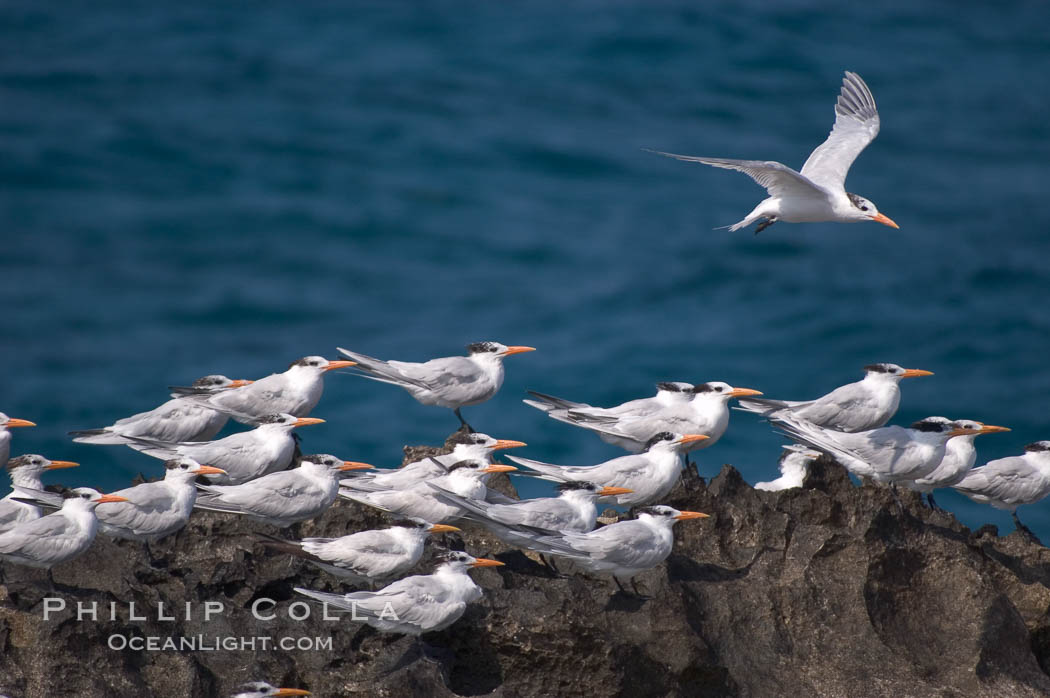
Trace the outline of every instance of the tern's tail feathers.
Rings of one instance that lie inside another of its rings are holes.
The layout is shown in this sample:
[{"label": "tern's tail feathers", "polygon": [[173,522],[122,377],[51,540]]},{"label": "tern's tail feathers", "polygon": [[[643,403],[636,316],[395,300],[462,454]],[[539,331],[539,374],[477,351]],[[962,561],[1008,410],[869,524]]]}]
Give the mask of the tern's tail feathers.
[{"label": "tern's tail feathers", "polygon": [[552,409],[570,409],[588,407],[585,403],[574,402],[553,396],[530,390],[526,391],[536,399],[534,400],[522,400],[527,404],[543,411],[549,411]]},{"label": "tern's tail feathers", "polygon": [[564,482],[573,480],[566,472],[564,466],[545,463],[525,458],[507,455],[506,458],[513,461],[518,464],[524,466],[555,480]]},{"label": "tern's tail feathers", "polygon": [[116,445],[125,444],[129,441],[124,437],[104,429],[92,429],[88,430],[81,430],[71,431],[67,434],[72,437],[74,442],[101,445]]},{"label": "tern's tail feathers", "polygon": [[340,347],[336,347],[338,351],[346,357],[354,361],[357,365],[349,373],[379,381],[401,386],[412,386],[429,390],[430,386],[422,382],[406,376],[392,366],[388,362]]},{"label": "tern's tail feathers", "polygon": [[280,552],[311,561],[318,562],[322,562],[322,559],[304,550],[298,542],[290,541],[266,534],[260,533],[258,536],[258,540],[263,546]]}]

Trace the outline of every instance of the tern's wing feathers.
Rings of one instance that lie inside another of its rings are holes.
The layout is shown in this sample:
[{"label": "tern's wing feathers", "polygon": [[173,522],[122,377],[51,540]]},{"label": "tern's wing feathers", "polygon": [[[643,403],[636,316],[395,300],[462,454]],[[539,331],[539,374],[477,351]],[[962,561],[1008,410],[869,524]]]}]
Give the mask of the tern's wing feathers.
[{"label": "tern's wing feathers", "polygon": [[774,161],[743,160],[679,155],[660,151],[649,151],[679,160],[705,164],[716,167],[739,171],[749,176],[768,191],[770,196],[827,199],[828,193],[824,187],[804,175],[781,163]]},{"label": "tern's wing feathers", "polygon": [[824,188],[842,189],[849,168],[860,153],[879,133],[880,121],[874,99],[868,87],[857,74],[846,71],[843,86],[835,107],[836,119],[833,129],[827,139],[813,151],[801,169],[801,174]]},{"label": "tern's wing feathers", "polygon": [[1027,463],[1023,457],[1011,456],[991,462],[973,470],[960,482],[954,485],[955,489],[965,494],[981,496],[994,501],[1000,501],[1007,504],[1022,503],[1030,500],[1032,496],[1044,483],[1044,479],[1040,472]]},{"label": "tern's wing feathers", "polygon": [[649,527],[638,521],[631,520],[608,525],[586,534],[571,533],[563,535],[563,540],[576,550],[588,553],[591,559],[615,563],[624,567],[646,567],[660,562],[659,554],[654,545],[654,535]]}]

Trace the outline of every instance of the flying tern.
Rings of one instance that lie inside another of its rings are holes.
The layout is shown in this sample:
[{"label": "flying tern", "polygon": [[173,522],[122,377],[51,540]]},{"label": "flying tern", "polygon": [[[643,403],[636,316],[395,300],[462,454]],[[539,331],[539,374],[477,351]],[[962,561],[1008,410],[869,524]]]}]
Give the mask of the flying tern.
[{"label": "flying tern", "polygon": [[478,567],[501,566],[505,563],[494,560],[473,557],[463,552],[449,552],[433,574],[412,576],[394,582],[378,591],[361,591],[344,594],[325,593],[296,587],[296,592],[326,604],[332,609],[352,612],[355,620],[362,620],[379,631],[417,636],[449,627],[463,615],[468,604],[481,598],[482,591],[467,574],[470,569]]},{"label": "flying tern", "polygon": [[855,433],[884,426],[897,411],[900,399],[900,379],[934,375],[929,371],[918,369],[906,369],[891,363],[876,363],[864,367],[865,376],[862,380],[841,386],[821,397],[807,401],[788,401],[754,398],[740,399],[741,409],[760,414],[771,420],[786,416],[804,420],[817,426],[838,431]]},{"label": "flying tern", "polygon": [[698,434],[678,434],[663,432],[652,437],[642,453],[623,456],[592,466],[567,466],[550,464],[508,455],[508,459],[558,481],[575,481],[590,482],[603,487],[627,487],[631,492],[617,496],[617,504],[631,506],[649,504],[665,497],[678,481],[681,475],[684,452],[694,443],[709,437]]},{"label": "flying tern", "polygon": [[253,424],[258,418],[277,413],[286,413],[298,417],[306,417],[316,407],[323,393],[325,374],[330,371],[353,366],[353,362],[338,360],[328,360],[320,356],[307,356],[292,363],[285,372],[268,376],[236,389],[213,394],[196,388],[172,388],[176,396],[185,395],[215,409],[224,411],[239,422]]},{"label": "flying tern", "polygon": [[303,456],[298,467],[265,475],[238,485],[197,485],[204,493],[199,495],[195,506],[200,509],[244,515],[278,527],[285,527],[321,515],[335,500],[338,493],[340,475],[348,471],[373,468],[368,464],[342,460],[327,454]]},{"label": "flying tern", "polygon": [[[99,429],[83,430],[69,432],[75,442],[97,444],[126,444],[128,436],[168,442],[209,441],[228,423],[229,415],[210,408],[191,397],[176,397],[151,410],[118,420],[113,425]],[[193,382],[193,389],[202,394],[213,394],[251,384],[250,380],[234,380],[221,375],[208,375]]]},{"label": "flying tern", "polygon": [[733,398],[762,395],[760,391],[747,388],[736,388],[724,382],[711,382],[696,384],[681,382],[666,382],[657,384],[657,394],[653,397],[633,400],[612,408],[602,408],[529,391],[534,398],[523,400],[527,404],[545,412],[553,419],[594,431],[605,441],[635,453],[641,452],[652,437],[662,432],[701,434],[708,438],[692,442],[686,452],[707,447],[717,442],[727,429],[729,418],[728,402]]},{"label": "flying tern", "polygon": [[805,479],[808,474],[810,464],[821,456],[821,453],[796,444],[784,445],[779,462],[780,477],[772,481],[755,483],[754,488],[758,490],[775,491],[802,487]]},{"label": "flying tern", "polygon": [[9,431],[10,428],[25,427],[34,427],[36,424],[27,420],[8,417],[5,413],[0,412],[0,467],[4,467],[9,459],[11,435]]},{"label": "flying tern", "polygon": [[[77,467],[77,463],[69,461],[50,460],[40,455],[30,454],[7,460],[7,470],[13,486],[35,490],[43,490],[42,477],[43,472],[58,469]],[[20,523],[39,518],[41,514],[39,507],[22,499],[15,490],[0,500],[0,533],[9,530]]]},{"label": "flying tern", "polygon": [[[956,420],[957,425],[972,429],[976,432],[955,437],[948,441],[943,459],[933,472],[926,476],[906,483],[907,487],[926,494],[931,506],[936,506],[932,493],[934,489],[954,486],[965,478],[976,462],[976,452],[974,442],[977,436],[982,434],[1008,432],[1009,428],[991,425],[971,420]],[[927,419],[937,419],[947,422],[951,422],[945,417]]]},{"label": "flying tern", "polygon": [[836,120],[829,137],[812,152],[799,172],[776,161],[742,160],[688,156],[656,151],[650,151],[668,157],[743,172],[767,190],[769,196],[742,220],[728,227],[732,232],[759,221],[756,234],[779,220],[787,222],[850,222],[873,221],[895,228],[900,226],[879,211],[869,199],[845,191],[844,185],[847,173],[854,160],[879,132],[880,120],[872,93],[858,74],[847,71],[835,108]]},{"label": "flying tern", "polygon": [[218,484],[240,484],[269,473],[284,470],[291,463],[295,450],[295,442],[292,436],[292,429],[303,426],[324,423],[322,419],[301,417],[297,418],[289,414],[275,414],[260,418],[255,422],[259,425],[254,430],[233,434],[217,441],[201,442],[166,443],[134,437],[129,438],[129,446],[153,457],[168,460],[180,457],[185,457],[223,469],[227,475],[212,476],[212,481]]},{"label": "flying tern", "polygon": [[982,466],[973,469],[953,488],[975,501],[988,504],[996,508],[1010,511],[1017,529],[1030,537],[1035,537],[1018,519],[1016,511],[1019,506],[1035,503],[1050,494],[1050,441],[1045,440],[1028,444],[1022,455],[993,460]]},{"label": "flying tern", "polygon": [[310,691],[302,689],[292,688],[281,688],[275,687],[268,683],[260,681],[255,681],[241,685],[235,689],[236,692],[229,697],[232,698],[280,698],[294,696],[307,696],[311,695]]},{"label": "flying tern", "polygon": [[422,404],[435,405],[452,409],[462,424],[468,426],[460,412],[460,408],[482,403],[492,398],[502,385],[504,378],[503,358],[513,354],[534,351],[530,346],[506,346],[497,342],[485,341],[467,345],[468,355],[432,359],[423,363],[384,361],[341,348],[337,350],[357,363],[356,371],[362,376],[401,387]]},{"label": "flying tern", "polygon": [[266,546],[304,559],[321,569],[343,579],[372,584],[379,580],[397,577],[412,569],[421,559],[428,536],[435,533],[460,531],[457,527],[444,524],[431,524],[419,519],[404,519],[385,529],[363,531],[336,538],[307,538],[300,541],[287,541],[265,536],[261,543]]}]

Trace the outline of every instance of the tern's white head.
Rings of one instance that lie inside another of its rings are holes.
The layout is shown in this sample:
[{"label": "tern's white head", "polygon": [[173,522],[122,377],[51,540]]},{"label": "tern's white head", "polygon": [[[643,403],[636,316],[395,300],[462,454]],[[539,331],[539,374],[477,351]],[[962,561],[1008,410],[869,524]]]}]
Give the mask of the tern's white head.
[{"label": "tern's white head", "polygon": [[499,450],[526,446],[525,442],[493,438],[486,434],[478,432],[459,433],[452,437],[453,453],[464,459],[488,457],[492,452]]},{"label": "tern's white head", "polygon": [[255,422],[258,428],[284,429],[289,430],[299,427],[308,425],[324,423],[325,420],[317,418],[297,417],[287,413],[280,413],[268,415],[258,418]]},{"label": "tern's white head", "polygon": [[8,461],[6,467],[13,482],[18,484],[23,480],[39,481],[41,474],[45,471],[73,467],[77,467],[79,463],[68,461],[53,461],[36,454],[29,454],[14,458]]},{"label": "tern's white head", "polygon": [[853,206],[843,214],[855,221],[875,221],[896,229],[900,227],[893,220],[883,214],[879,213],[874,203],[867,199],[858,195],[847,192],[847,196]]},{"label": "tern's white head", "polygon": [[192,458],[184,457],[172,459],[165,462],[165,480],[186,481],[190,481],[198,475],[226,475],[226,471],[216,467],[206,465],[202,465]]},{"label": "tern's white head", "polygon": [[481,558],[476,558],[464,552],[458,551],[451,551],[441,556],[438,571],[451,571],[464,573],[470,569],[480,567],[491,567],[502,566],[505,564],[496,560]]},{"label": "tern's white head", "polygon": [[289,366],[289,371],[308,371],[315,372],[319,374],[327,371],[354,366],[357,362],[342,360],[329,360],[319,356],[308,356],[299,359],[293,362]]},{"label": "tern's white head", "polygon": [[236,388],[251,384],[254,381],[243,379],[231,379],[223,375],[216,374],[202,377],[194,381],[191,387],[199,391],[209,391],[216,392],[228,389]]},{"label": "tern's white head", "polygon": [[756,396],[764,394],[756,390],[745,388],[736,388],[726,383],[718,381],[696,384],[692,389],[695,396],[693,400],[720,402],[724,404],[734,397]]},{"label": "tern's white head", "polygon": [[661,505],[640,508],[638,511],[637,519],[658,525],[669,527],[674,525],[677,521],[691,519],[707,518],[710,515],[704,513],[689,511],[679,511],[669,506]]},{"label": "tern's white head", "polygon": [[571,499],[577,498],[587,500],[595,500],[600,497],[605,497],[629,494],[633,492],[631,489],[619,487],[606,487],[589,482],[583,481],[570,481],[558,484],[557,488],[560,492],[560,496]]},{"label": "tern's white head", "polygon": [[490,464],[484,460],[478,459],[466,459],[458,462],[446,468],[446,475],[450,477],[475,478],[479,478],[485,475],[504,472],[512,472],[518,470],[514,466],[498,464]]},{"label": "tern's white head", "polygon": [[[991,433],[1010,432],[1010,428],[992,425],[988,425],[978,421],[965,419],[952,421],[954,428],[966,430],[969,433],[959,435],[959,439],[964,439],[972,442],[979,435]],[[929,419],[946,419],[942,417],[937,418],[926,418]]]},{"label": "tern's white head", "polygon": [[470,343],[466,348],[470,357],[479,360],[488,360],[493,359],[501,361],[505,357],[513,354],[534,351],[534,347],[522,346],[507,346],[498,342],[490,341]]},{"label": "tern's white head", "polygon": [[646,443],[644,451],[649,452],[672,451],[670,452],[680,453],[689,449],[691,445],[709,438],[708,436],[697,434],[689,434],[683,435],[670,432],[660,432],[649,439]]},{"label": "tern's white head", "polygon": [[934,375],[929,371],[918,369],[906,369],[896,364],[890,363],[877,363],[864,366],[865,375],[866,379],[883,381],[898,382],[903,378],[927,376]]},{"label": "tern's white head", "polygon": [[0,429],[6,429],[18,427],[34,427],[36,424],[27,420],[8,417],[9,416],[1,412],[0,413]]},{"label": "tern's white head", "polygon": [[65,491],[62,495],[63,500],[62,509],[84,510],[93,511],[95,507],[101,504],[109,503],[124,502],[128,500],[124,497],[113,495],[105,495],[92,488],[84,487],[79,487]]},{"label": "tern's white head", "polygon": [[375,467],[366,463],[350,461],[345,461],[329,454],[313,454],[302,456],[299,467],[313,468],[322,473],[335,475],[349,471],[371,469]]},{"label": "tern's white head", "polygon": [[409,517],[404,519],[396,521],[392,524],[392,528],[402,529],[417,535],[424,536],[435,533],[442,533],[457,532],[462,530],[454,526],[443,524],[433,524],[419,518]]},{"label": "tern's white head", "polygon": [[943,417],[934,416],[925,418],[910,425],[911,429],[919,432],[937,435],[946,440],[954,437],[982,433],[979,423],[973,422],[965,422],[976,426],[971,427],[963,426],[962,422],[950,421]]},{"label": "tern's white head", "polygon": [[235,689],[236,693],[232,694],[231,698],[263,698],[297,696],[306,696],[311,695],[309,691],[303,689],[287,688],[277,688],[265,682],[257,681],[244,684]]}]

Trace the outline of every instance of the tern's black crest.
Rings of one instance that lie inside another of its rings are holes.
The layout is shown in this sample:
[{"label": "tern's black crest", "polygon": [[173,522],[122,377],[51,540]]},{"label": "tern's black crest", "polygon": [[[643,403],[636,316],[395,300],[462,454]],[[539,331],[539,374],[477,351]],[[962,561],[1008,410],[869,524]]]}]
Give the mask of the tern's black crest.
[{"label": "tern's black crest", "polygon": [[23,455],[9,460],[6,466],[9,471],[12,471],[20,467],[35,465],[44,466],[46,463],[46,459],[38,455]]},{"label": "tern's black crest", "polygon": [[657,384],[657,389],[660,390],[670,392],[691,392],[691,388],[672,382],[661,382]]},{"label": "tern's black crest", "polygon": [[646,443],[645,450],[648,450],[658,443],[665,441],[673,441],[675,437],[671,432],[661,432],[650,438]]},{"label": "tern's black crest", "polygon": [[466,348],[470,355],[488,352],[494,353],[499,351],[500,345],[497,343],[489,341],[477,342],[468,344]]},{"label": "tern's black crest", "polygon": [[899,366],[895,364],[882,362],[880,363],[870,364],[863,367],[864,371],[873,373],[896,374],[902,373],[903,369]]},{"label": "tern's black crest", "polygon": [[935,433],[947,431],[950,425],[938,420],[929,419],[925,419],[913,423],[910,427],[911,429],[923,432],[933,432]]},{"label": "tern's black crest", "polygon": [[474,558],[465,552],[457,551],[448,551],[441,556],[442,559],[448,562],[454,562],[458,561],[463,562],[471,562]]},{"label": "tern's black crest", "polygon": [[178,459],[173,459],[165,461],[164,466],[166,470],[187,470],[191,467],[187,461]]},{"label": "tern's black crest", "polygon": [[450,438],[450,442],[455,445],[460,444],[468,445],[477,444],[483,444],[487,441],[487,437],[485,435],[474,432],[470,432],[458,431]]},{"label": "tern's black crest", "polygon": [[636,514],[643,514],[643,513],[659,517],[674,517],[678,512],[670,507],[662,505],[656,505],[658,506],[643,507],[636,510]]},{"label": "tern's black crest", "polygon": [[221,387],[227,385],[231,382],[230,379],[222,375],[208,375],[195,380],[192,384],[192,388],[212,388]]},{"label": "tern's black crest", "polygon": [[1036,442],[1026,445],[1024,450],[1027,452],[1045,452],[1050,451],[1050,441],[1044,441],[1046,440]]},{"label": "tern's black crest", "polygon": [[864,198],[852,193],[846,192],[847,196],[855,208],[864,212],[869,212],[869,202]]},{"label": "tern's black crest", "polygon": [[598,491],[598,486],[592,483],[584,481],[571,481],[569,482],[564,482],[557,485],[557,489],[561,492],[585,490],[584,491]]},{"label": "tern's black crest", "polygon": [[270,424],[277,424],[285,422],[285,417],[280,414],[271,414],[260,417],[255,421],[257,425]]},{"label": "tern's black crest", "polygon": [[[483,464],[479,461],[473,460],[464,460],[458,462],[447,468],[447,472],[450,473],[458,469],[476,469]],[[440,464],[440,460],[436,462]]]},{"label": "tern's black crest", "polygon": [[391,526],[412,529],[425,529],[431,525],[424,521],[419,521],[408,519],[402,519],[393,522]]}]

